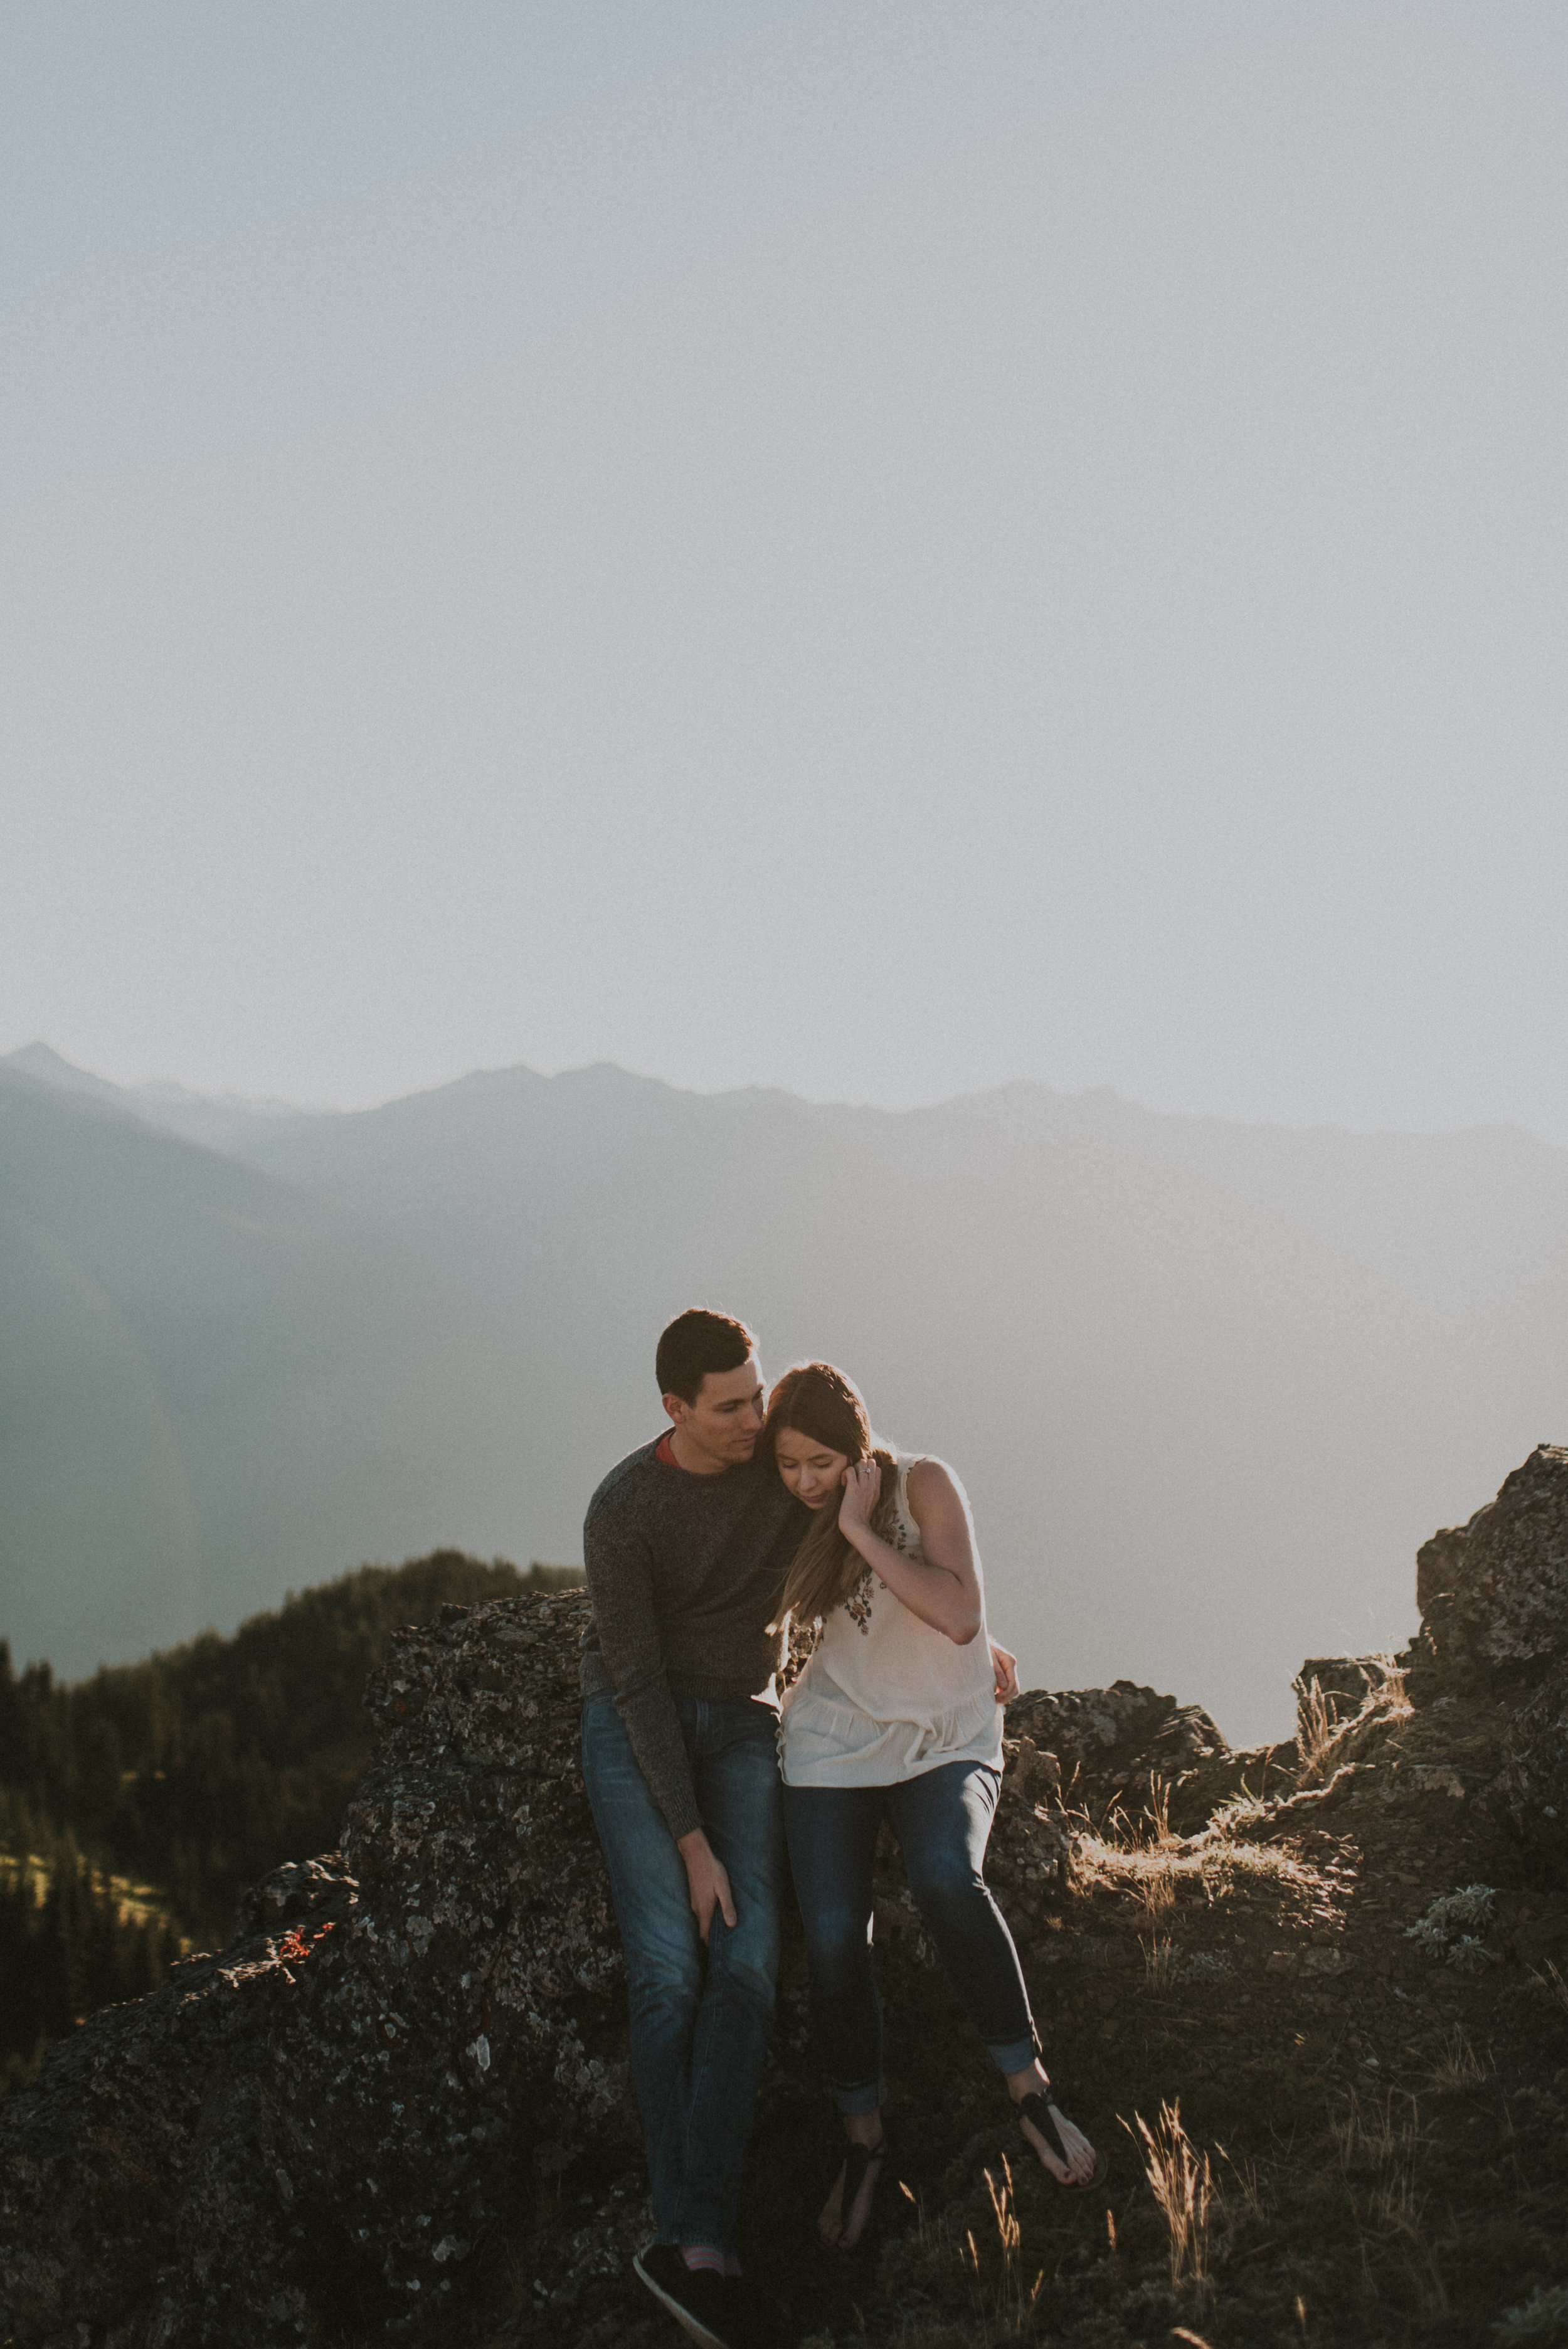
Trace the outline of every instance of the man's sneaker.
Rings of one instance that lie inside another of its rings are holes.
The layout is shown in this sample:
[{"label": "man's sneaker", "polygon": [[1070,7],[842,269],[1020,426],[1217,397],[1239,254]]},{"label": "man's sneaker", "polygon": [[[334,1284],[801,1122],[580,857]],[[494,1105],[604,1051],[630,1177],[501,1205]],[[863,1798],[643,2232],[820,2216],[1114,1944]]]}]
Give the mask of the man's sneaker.
[{"label": "man's sneaker", "polygon": [[724,2277],[712,2270],[687,2271],[678,2247],[651,2243],[634,2258],[634,2271],[658,2301],[672,2314],[701,2349],[738,2349],[734,2320],[738,2311]]}]

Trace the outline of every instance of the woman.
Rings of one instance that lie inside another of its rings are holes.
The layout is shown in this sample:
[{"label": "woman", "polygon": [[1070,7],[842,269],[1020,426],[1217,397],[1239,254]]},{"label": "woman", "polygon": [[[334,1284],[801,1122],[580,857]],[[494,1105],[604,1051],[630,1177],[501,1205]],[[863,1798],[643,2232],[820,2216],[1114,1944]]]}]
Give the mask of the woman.
[{"label": "woman", "polygon": [[786,1835],[808,1944],[813,2020],[848,2140],[847,2156],[817,2224],[822,2244],[849,2251],[865,2230],[884,2152],[881,2014],[871,1951],[873,1857],[882,1817],[889,1817],[903,1849],[910,1887],[949,1975],[1012,2095],[1024,2135],[1057,2184],[1079,2191],[1104,2178],[1106,2160],[1051,2102],[1017,1957],[1008,1929],[983,1880],[984,1854],[1002,1778],[1002,1720],[985,1632],[983,1592],[965,1494],[940,1460],[899,1454],[877,1443],[854,1381],[827,1363],[788,1371],[773,1390],[759,1449],[817,1516],[789,1569],[780,1608],[799,1630],[820,1625],[809,1662],[783,1700],[779,1734]]}]

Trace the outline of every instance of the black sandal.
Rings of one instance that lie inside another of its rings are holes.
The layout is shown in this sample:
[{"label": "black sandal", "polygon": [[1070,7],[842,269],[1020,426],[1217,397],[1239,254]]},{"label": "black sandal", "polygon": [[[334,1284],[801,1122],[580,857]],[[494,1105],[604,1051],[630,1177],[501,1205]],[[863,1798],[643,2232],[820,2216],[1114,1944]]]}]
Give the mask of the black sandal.
[{"label": "black sandal", "polygon": [[[1040,2092],[1033,2091],[1017,2101],[1016,2108],[1020,2128],[1037,2155],[1023,2127],[1026,2120],[1038,2131],[1056,2158],[1067,2166],[1071,2162],[1053,2114],[1057,2110]],[[1061,2190],[1075,2193],[1090,2191],[1102,2184],[1109,2172],[1109,2158],[1103,2150],[1098,2150],[1093,2174],[1084,2181],[1060,2178],[1042,2162],[1039,2167]]]},{"label": "black sandal", "polygon": [[872,2207],[868,2207],[865,2225],[856,2244],[846,2246],[842,2241],[869,2169],[882,2161],[890,2149],[885,2121],[882,2134],[874,2147],[851,2140],[847,2147],[844,2162],[844,2181],[841,2195],[841,2236],[837,2241],[830,2242],[818,2231],[817,2240],[822,2250],[848,2256],[859,2250],[871,2225]]}]

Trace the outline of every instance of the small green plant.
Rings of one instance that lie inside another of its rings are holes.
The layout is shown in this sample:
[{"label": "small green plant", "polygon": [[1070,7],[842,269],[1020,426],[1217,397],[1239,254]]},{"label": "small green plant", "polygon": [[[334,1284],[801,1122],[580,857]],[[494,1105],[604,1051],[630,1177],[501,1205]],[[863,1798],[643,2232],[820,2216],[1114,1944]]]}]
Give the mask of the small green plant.
[{"label": "small green plant", "polygon": [[1422,1918],[1405,1930],[1405,1938],[1415,1940],[1427,1955],[1455,1964],[1461,1971],[1480,1971],[1490,1960],[1476,1935],[1465,1929],[1491,1924],[1495,1894],[1493,1888],[1474,1883],[1434,1900]]},{"label": "small green plant", "polygon": [[1526,2302],[1506,2311],[1491,2328],[1493,2340],[1511,2349],[1515,2344],[1557,2344],[1568,2338],[1568,2284],[1537,2286]]},{"label": "small green plant", "polygon": [[1234,1970],[1230,1961],[1222,1953],[1199,1951],[1179,1961],[1175,1968],[1175,1978],[1184,1983],[1212,1983],[1226,1981],[1233,1977]]}]

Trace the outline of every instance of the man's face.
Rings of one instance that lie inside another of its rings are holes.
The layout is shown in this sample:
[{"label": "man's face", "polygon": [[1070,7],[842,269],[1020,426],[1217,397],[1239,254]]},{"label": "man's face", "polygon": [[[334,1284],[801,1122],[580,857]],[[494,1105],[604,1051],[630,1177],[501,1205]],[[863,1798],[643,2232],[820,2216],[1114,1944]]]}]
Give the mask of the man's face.
[{"label": "man's face", "polygon": [[667,1414],[687,1441],[709,1459],[725,1467],[748,1462],[753,1454],[765,1414],[765,1392],[759,1363],[754,1354],[736,1370],[706,1373],[694,1403],[667,1393],[663,1399]]}]

